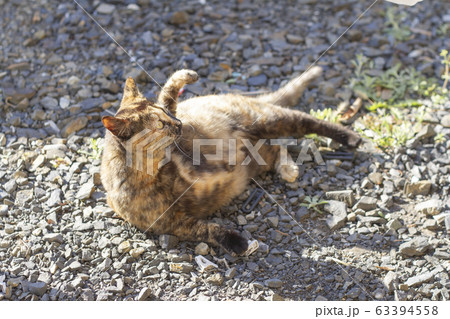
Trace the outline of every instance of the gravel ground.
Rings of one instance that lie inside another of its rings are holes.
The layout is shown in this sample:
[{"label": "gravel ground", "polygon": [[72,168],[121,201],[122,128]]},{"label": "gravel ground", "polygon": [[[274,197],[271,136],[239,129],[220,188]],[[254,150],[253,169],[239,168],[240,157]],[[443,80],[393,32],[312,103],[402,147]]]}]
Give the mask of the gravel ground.
[{"label": "gravel ground", "polygon": [[[328,160],[322,167],[311,162],[301,165],[301,179],[288,185],[271,173],[256,180],[268,192],[252,213],[242,213],[242,204],[257,185],[252,182],[246,192],[212,217],[260,241],[259,249],[248,257],[234,257],[204,244],[179,242],[172,236],[149,237],[115,216],[106,203],[104,190],[99,181],[99,152],[104,131],[99,118],[117,110],[125,78],[132,75],[148,97],[154,97],[160,88],[138,67],[138,63],[160,84],[175,70],[186,67],[196,70],[202,78],[183,97],[197,94],[274,89],[288,79],[305,70],[372,2],[342,0],[330,2],[311,0],[254,2],[247,0],[232,1],[225,7],[221,1],[175,1],[163,5],[163,1],[143,0],[79,2],[132,56],[125,54],[73,1],[40,0],[28,3],[0,0],[0,22],[3,31],[0,35],[0,146],[0,300],[379,300],[449,300],[450,158],[450,105],[430,105],[433,109],[423,127],[410,143],[391,152],[380,152],[367,140],[351,160]],[[399,62],[414,66],[428,76],[440,77],[442,66],[436,57],[448,38],[439,35],[442,25],[450,22],[448,2],[428,1],[411,8],[403,8],[408,26],[415,30],[409,40],[399,43],[383,32],[385,19],[382,15],[392,4],[380,1],[318,61],[325,70],[323,78],[305,93],[299,107],[320,108],[355,98],[346,86],[354,71],[350,62],[360,52],[374,60],[377,70],[384,70]],[[329,200],[324,215],[300,206],[306,196],[322,196]],[[201,272],[194,259],[199,254],[218,265],[212,271]],[[440,133],[445,141],[435,144],[433,137]]]}]

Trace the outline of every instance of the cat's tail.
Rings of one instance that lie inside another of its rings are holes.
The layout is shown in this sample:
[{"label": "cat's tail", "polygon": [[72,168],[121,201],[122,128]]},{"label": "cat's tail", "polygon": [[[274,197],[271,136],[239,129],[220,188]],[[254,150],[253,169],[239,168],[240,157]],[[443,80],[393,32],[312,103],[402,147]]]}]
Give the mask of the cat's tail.
[{"label": "cat's tail", "polygon": [[304,91],[309,85],[313,81],[319,77],[322,73],[322,67],[314,66],[303,73],[299,76],[290,81],[288,84],[276,91],[271,93],[259,96],[256,98],[260,101],[286,107],[291,107],[296,106],[298,102]]}]

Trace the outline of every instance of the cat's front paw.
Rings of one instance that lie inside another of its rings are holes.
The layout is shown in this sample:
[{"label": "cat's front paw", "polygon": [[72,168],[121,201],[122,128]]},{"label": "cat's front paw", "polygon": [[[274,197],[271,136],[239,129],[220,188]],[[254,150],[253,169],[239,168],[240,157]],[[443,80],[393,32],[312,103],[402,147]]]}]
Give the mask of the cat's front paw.
[{"label": "cat's front paw", "polygon": [[350,133],[347,139],[347,146],[349,146],[351,148],[356,148],[361,144],[362,140],[362,139],[359,134],[358,134],[354,132],[353,131],[351,135]]},{"label": "cat's front paw", "polygon": [[176,78],[182,81],[186,84],[191,84],[196,82],[199,78],[198,74],[194,71],[192,70],[182,69],[184,70],[180,70],[175,73]]},{"label": "cat's front paw", "polygon": [[299,170],[298,166],[294,163],[289,163],[291,164],[284,165],[279,167],[278,171],[282,179],[289,183],[291,183],[295,181],[299,175]]},{"label": "cat's front paw", "polygon": [[248,242],[245,238],[235,231],[231,230],[228,230],[223,236],[223,237],[219,242],[220,245],[225,249],[230,252],[233,252],[239,255],[247,251],[248,247]]}]

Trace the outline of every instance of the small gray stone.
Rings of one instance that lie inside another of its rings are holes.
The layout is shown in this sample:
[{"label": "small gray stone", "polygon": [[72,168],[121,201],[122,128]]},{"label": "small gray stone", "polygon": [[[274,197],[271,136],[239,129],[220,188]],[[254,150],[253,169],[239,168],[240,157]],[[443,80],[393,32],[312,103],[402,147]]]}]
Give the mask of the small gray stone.
[{"label": "small gray stone", "polygon": [[54,110],[58,109],[58,101],[54,98],[47,96],[40,101],[40,103],[43,107],[47,109]]},{"label": "small gray stone", "polygon": [[76,220],[73,226],[73,229],[77,231],[85,231],[92,230],[94,227],[95,226],[91,223],[83,223],[82,219],[80,218]]},{"label": "small gray stone", "polygon": [[2,189],[0,189],[0,201],[4,199],[9,197],[9,194]]},{"label": "small gray stone", "polygon": [[386,275],[383,280],[383,283],[386,288],[389,292],[392,292],[394,289],[394,284],[397,278],[397,274],[395,272],[391,271],[389,271]]},{"label": "small gray stone", "polygon": [[339,228],[345,225],[347,218],[347,206],[345,203],[338,201],[331,200],[324,206],[325,210],[331,214],[327,216],[326,222],[331,231]]},{"label": "small gray stone", "polygon": [[246,225],[242,228],[245,228],[243,229],[251,233],[255,232],[256,230],[257,232],[258,226],[259,225],[253,224],[250,224]]},{"label": "small gray stone", "polygon": [[95,230],[104,230],[106,228],[105,223],[104,221],[95,221],[93,224]]},{"label": "small gray stone", "polygon": [[145,252],[145,248],[141,247],[136,247],[138,248],[133,249],[130,251],[130,255],[134,258],[137,258]]},{"label": "small gray stone", "polygon": [[62,243],[63,241],[63,236],[61,234],[57,233],[50,233],[45,235],[44,234],[43,240],[47,241],[51,243],[52,242]]},{"label": "small gray stone", "polygon": [[47,285],[45,282],[41,282],[39,281],[37,282],[28,284],[28,288],[31,293],[38,296],[43,296],[47,289]]},{"label": "small gray stone", "polygon": [[351,289],[346,295],[350,298],[354,299],[358,298],[361,292],[361,289],[359,287],[355,287]]},{"label": "small gray stone", "polygon": [[440,213],[443,206],[442,202],[440,200],[436,199],[431,199],[424,202],[419,203],[415,206],[415,210],[420,213],[423,213],[427,215],[436,215]]},{"label": "small gray stone", "polygon": [[151,31],[147,31],[142,34],[141,38],[145,45],[152,45],[153,43],[153,39]]},{"label": "small gray stone", "polygon": [[386,224],[386,227],[389,229],[391,229],[396,231],[403,226],[401,222],[398,218],[395,218],[391,220]]},{"label": "small gray stone", "polygon": [[330,191],[325,194],[327,199],[335,200],[339,201],[344,202],[350,207],[352,207],[353,206],[355,202],[355,198],[352,190],[341,190],[339,191]]},{"label": "small gray stone", "polygon": [[73,261],[73,262],[69,264],[69,267],[70,269],[75,271],[81,269],[81,265],[82,266],[80,262],[76,261]]},{"label": "small gray stone", "polygon": [[52,281],[52,275],[48,272],[42,272],[39,274],[38,281],[45,282],[46,284],[50,284]]},{"label": "small gray stone", "polygon": [[93,260],[94,258],[91,251],[87,249],[82,249],[82,261],[86,261],[88,262]]},{"label": "small gray stone", "polygon": [[70,100],[69,99],[65,97],[61,97],[59,100],[59,104],[62,109],[66,109],[70,104]]},{"label": "small gray stone", "polygon": [[407,256],[420,256],[425,254],[425,253],[431,246],[427,238],[423,237],[417,237],[413,239],[400,245],[399,250],[400,253]]},{"label": "small gray stone", "polygon": [[237,218],[237,224],[241,226],[243,226],[247,224],[247,219],[242,215],[238,215]]},{"label": "small gray stone", "polygon": [[383,179],[383,177],[381,173],[377,172],[373,172],[368,175],[369,180],[376,185],[380,185],[382,183]]},{"label": "small gray stone", "polygon": [[366,196],[362,196],[360,200],[357,202],[353,208],[354,212],[357,209],[361,209],[365,211],[373,210],[373,209],[377,208],[377,199],[372,197]]},{"label": "small gray stone", "polygon": [[128,241],[124,241],[118,245],[118,249],[117,247],[119,253],[122,254],[129,252],[132,248],[131,243],[127,240]]},{"label": "small gray stone", "polygon": [[45,156],[43,155],[38,155],[34,161],[33,162],[31,166],[31,171],[34,171],[42,165],[45,161]]},{"label": "small gray stone", "polygon": [[264,74],[259,74],[261,75],[250,77],[248,78],[247,83],[248,85],[253,86],[261,86],[266,84],[267,80],[267,76]]},{"label": "small gray stone", "polygon": [[33,189],[26,189],[28,190],[23,190],[19,191],[16,193],[15,204],[20,207],[23,207],[25,204],[30,202],[33,198]]},{"label": "small gray stone", "polygon": [[426,229],[433,230],[437,229],[438,224],[437,224],[436,220],[432,219],[428,219],[423,223],[423,227]]},{"label": "small gray stone", "polygon": [[379,300],[383,300],[385,296],[385,290],[380,288],[378,288],[374,291],[374,295],[375,299]]},{"label": "small gray stone", "polygon": [[147,287],[145,287],[141,289],[137,298],[137,301],[143,301],[147,300],[150,296],[151,294],[151,290]]},{"label": "small gray stone", "polygon": [[72,134],[73,133],[77,132],[82,129],[86,127],[88,123],[88,118],[84,116],[80,117],[77,117],[73,119],[68,123],[67,123],[61,131],[61,136],[65,138]]},{"label": "small gray stone", "polygon": [[250,76],[257,76],[261,74],[262,72],[262,70],[260,66],[258,65],[252,65],[248,70],[249,77]]},{"label": "small gray stone", "polygon": [[113,13],[115,9],[115,6],[111,4],[103,3],[102,3],[97,7],[96,11],[100,14],[103,14],[108,15]]},{"label": "small gray stone", "polygon": [[443,270],[440,266],[432,271],[428,271],[415,276],[408,279],[405,284],[409,287],[413,287],[418,286],[433,279],[436,274]]},{"label": "small gray stone", "polygon": [[270,301],[284,301],[285,299],[278,294],[276,293],[275,293],[270,297]]},{"label": "small gray stone", "polygon": [[208,283],[219,286],[222,285],[222,284],[224,280],[223,276],[219,273],[215,273],[207,278],[206,281]]},{"label": "small gray stone", "polygon": [[272,216],[274,217],[268,217],[267,220],[270,226],[275,227],[277,227],[279,222],[279,218],[276,216]]},{"label": "small gray stone", "polygon": [[107,301],[110,295],[110,294],[105,291],[100,291],[97,296],[96,301]]},{"label": "small gray stone", "polygon": [[8,205],[0,205],[0,217],[7,216],[8,212]]},{"label": "small gray stone", "polygon": [[265,285],[269,287],[270,288],[278,288],[282,287],[283,283],[280,279],[274,278],[273,279],[269,279],[265,280]]},{"label": "small gray stone", "polygon": [[304,38],[300,36],[297,36],[292,34],[288,34],[287,33],[286,38],[288,42],[288,43],[293,44],[298,44],[304,41]]},{"label": "small gray stone", "polygon": [[58,188],[53,190],[49,198],[46,203],[46,204],[48,207],[52,207],[56,206],[61,203],[62,193],[61,189]]},{"label": "small gray stone", "polygon": [[443,248],[439,249],[438,247],[433,255],[433,257],[435,257],[439,259],[446,260],[450,260],[450,254],[447,250],[447,248]]},{"label": "small gray stone", "polygon": [[450,127],[450,114],[446,115],[441,119],[441,125],[448,128]]},{"label": "small gray stone", "polygon": [[8,193],[11,194],[17,187],[16,181],[13,179],[11,179],[3,185],[4,190]]},{"label": "small gray stone", "polygon": [[388,208],[392,206],[394,202],[392,196],[386,195],[387,194],[382,194],[380,197],[381,203],[384,207]]},{"label": "small gray stone", "polygon": [[76,198],[82,200],[89,199],[94,191],[95,189],[95,188],[94,184],[90,181],[81,186],[76,195]]},{"label": "small gray stone", "polygon": [[6,140],[6,135],[4,133],[0,133],[0,146],[5,146],[7,141]]},{"label": "small gray stone", "polygon": [[366,216],[358,215],[357,218],[362,224],[370,224],[368,225],[377,224],[382,224],[386,223],[386,220],[384,218],[377,216]]},{"label": "small gray stone", "polygon": [[110,269],[108,268],[110,268],[112,264],[112,260],[108,257],[106,257],[103,261],[103,262],[98,265],[97,268],[101,270],[99,271],[106,271]]},{"label": "small gray stone", "polygon": [[237,272],[235,268],[236,267],[233,267],[229,269],[225,272],[225,278],[230,279],[234,278],[236,276]]},{"label": "small gray stone", "polygon": [[445,226],[448,233],[450,230],[450,214],[448,214],[445,216],[444,223],[445,221]]},{"label": "small gray stone", "polygon": [[428,124],[427,124],[419,131],[415,137],[418,140],[420,140],[435,136],[435,131],[432,125]]},{"label": "small gray stone", "polygon": [[428,180],[423,180],[425,181],[420,181],[412,183],[408,182],[405,183],[404,187],[404,191],[405,195],[409,196],[424,195],[428,195],[430,191],[432,183]]},{"label": "small gray stone", "polygon": [[7,234],[11,234],[15,231],[15,227],[13,225],[5,224],[4,227],[4,232]]},{"label": "small gray stone", "polygon": [[159,236],[159,242],[162,248],[165,249],[171,249],[175,247],[178,243],[178,239],[176,236],[165,234]]},{"label": "small gray stone", "polygon": [[315,299],[315,301],[327,301],[329,300],[325,297],[321,295],[318,295]]},{"label": "small gray stone", "polygon": [[111,243],[110,239],[109,239],[105,237],[101,237],[98,241],[98,247],[101,249],[103,249],[110,245]]}]

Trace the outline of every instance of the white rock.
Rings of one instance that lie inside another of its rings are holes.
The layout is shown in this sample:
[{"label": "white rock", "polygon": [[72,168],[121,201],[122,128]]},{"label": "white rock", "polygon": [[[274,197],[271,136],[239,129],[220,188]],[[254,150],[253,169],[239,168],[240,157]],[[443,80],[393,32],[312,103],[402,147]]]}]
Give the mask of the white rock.
[{"label": "white rock", "polygon": [[82,200],[84,200],[90,198],[95,189],[95,187],[93,183],[92,182],[88,182],[81,186],[76,195],[76,198]]},{"label": "white rock", "polygon": [[101,3],[97,8],[96,11],[100,14],[104,14],[108,15],[114,12],[115,8],[115,6],[110,4],[105,3]]},{"label": "white rock", "polygon": [[420,213],[423,213],[429,215],[436,215],[440,213],[442,209],[443,205],[441,201],[437,199],[431,199],[420,203],[415,206],[415,210]]}]

